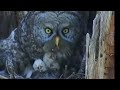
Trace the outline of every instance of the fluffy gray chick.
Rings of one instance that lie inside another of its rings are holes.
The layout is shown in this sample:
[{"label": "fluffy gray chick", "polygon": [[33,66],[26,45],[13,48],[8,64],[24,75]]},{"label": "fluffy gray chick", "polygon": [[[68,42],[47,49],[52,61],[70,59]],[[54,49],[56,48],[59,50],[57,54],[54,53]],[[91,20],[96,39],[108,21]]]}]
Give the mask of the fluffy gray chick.
[{"label": "fluffy gray chick", "polygon": [[48,69],[53,70],[59,70],[60,68],[60,66],[56,59],[55,55],[52,53],[45,53],[44,58],[43,56],[43,61]]}]

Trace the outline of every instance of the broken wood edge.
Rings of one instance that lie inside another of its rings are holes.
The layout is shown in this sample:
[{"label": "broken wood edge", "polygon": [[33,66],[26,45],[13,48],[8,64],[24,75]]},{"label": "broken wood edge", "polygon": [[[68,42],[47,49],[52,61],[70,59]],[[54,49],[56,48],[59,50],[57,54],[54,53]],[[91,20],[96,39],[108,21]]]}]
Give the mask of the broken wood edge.
[{"label": "broken wood edge", "polygon": [[[107,12],[105,11],[100,11],[96,16],[94,20],[93,21],[93,33],[91,38],[90,40],[88,33],[86,36],[86,61],[85,74],[85,78],[88,79],[106,79],[108,78],[104,76],[106,75],[102,74],[107,70],[104,70],[105,64],[104,65],[104,60],[100,61],[102,60],[99,60],[100,53],[99,50],[97,52],[99,53],[94,52],[98,49],[94,48],[95,47],[98,46],[99,45],[99,47],[100,49],[100,40],[105,37],[105,33],[109,32],[108,30],[110,26],[111,19],[111,15],[112,11]],[[101,63],[99,62],[102,62],[103,67],[104,68],[100,69],[101,67]],[[98,55],[98,56],[96,59],[95,56]],[[100,74],[100,71],[103,73]],[[104,14],[106,13],[107,13],[109,14]],[[91,53],[92,55],[92,56],[90,55]],[[99,71],[98,70],[98,69],[101,70]],[[95,42],[98,41],[99,41],[99,42]],[[91,64],[89,63],[92,62]],[[98,44],[97,46],[96,44],[97,44]],[[93,47],[91,46],[95,46]],[[96,60],[97,58],[97,62]],[[103,16],[104,15],[104,18]],[[102,25],[104,26],[101,26]],[[104,27],[106,28],[103,28]]]},{"label": "broken wood edge", "polygon": [[90,37],[89,33],[87,33],[86,36],[86,59],[85,72],[85,79],[89,78],[88,77],[88,69],[86,68],[88,68],[87,64],[88,65],[87,61],[88,59],[89,49]]}]

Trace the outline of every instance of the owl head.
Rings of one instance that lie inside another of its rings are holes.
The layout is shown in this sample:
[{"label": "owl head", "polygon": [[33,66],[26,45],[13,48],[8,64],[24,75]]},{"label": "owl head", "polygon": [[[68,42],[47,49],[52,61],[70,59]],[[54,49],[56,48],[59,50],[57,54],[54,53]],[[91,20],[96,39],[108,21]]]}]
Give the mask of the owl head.
[{"label": "owl head", "polygon": [[[21,30],[17,30],[18,38],[18,40],[21,44],[26,50],[26,52],[28,52],[30,54],[33,54],[34,57],[37,56],[35,57],[39,56],[40,53],[46,53],[51,52],[55,54],[57,58],[61,60],[70,57],[73,53],[74,55],[75,48],[80,45],[80,41],[82,41],[82,35],[86,29],[85,26],[86,28],[85,20],[83,20],[85,15],[84,12],[76,11],[37,11],[33,12],[29,12],[25,19],[22,22],[18,29],[20,29]],[[33,55],[29,55],[31,56]]]}]

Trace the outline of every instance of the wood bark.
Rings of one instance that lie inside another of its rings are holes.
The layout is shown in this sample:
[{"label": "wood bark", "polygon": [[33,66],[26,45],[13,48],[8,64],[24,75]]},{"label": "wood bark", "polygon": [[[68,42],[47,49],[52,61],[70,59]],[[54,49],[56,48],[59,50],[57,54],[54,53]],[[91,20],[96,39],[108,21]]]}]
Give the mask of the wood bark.
[{"label": "wood bark", "polygon": [[11,32],[11,30],[13,30],[17,25],[16,26],[15,12],[13,11],[0,11],[0,39],[3,39],[8,37]]},{"label": "wood bark", "polygon": [[114,13],[111,11],[99,11],[96,16],[93,22],[93,33],[91,38],[90,38],[88,33],[86,36],[86,63],[85,78],[88,79],[114,79]]},{"label": "wood bark", "polygon": [[27,11],[0,11],[0,39],[4,39],[8,37],[10,35],[11,31],[15,29],[18,25],[22,19],[27,13]]}]

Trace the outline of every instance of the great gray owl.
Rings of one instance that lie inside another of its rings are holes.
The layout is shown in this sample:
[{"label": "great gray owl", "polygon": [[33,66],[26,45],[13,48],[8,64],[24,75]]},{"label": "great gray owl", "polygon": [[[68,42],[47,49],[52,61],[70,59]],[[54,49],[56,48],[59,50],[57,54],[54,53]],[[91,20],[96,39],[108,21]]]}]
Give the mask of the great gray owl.
[{"label": "great gray owl", "polygon": [[[43,58],[45,54],[45,53],[49,53],[53,54],[55,62],[59,65],[60,69],[60,73],[62,73],[65,65],[68,65],[68,69],[72,71],[77,72],[80,68],[80,67],[82,60],[84,48],[84,37],[86,33],[87,29],[88,12],[86,11],[32,11],[27,14],[20,24],[17,29],[12,32],[10,37],[5,40],[2,40],[0,46],[2,54],[1,53],[0,62],[1,65],[0,68],[3,69],[5,65],[9,74],[12,75],[12,78],[15,77],[14,75],[20,75],[24,77],[24,73],[23,73],[29,65],[33,65],[34,61],[38,59],[40,59],[44,61]],[[49,67],[51,66],[52,68],[52,64],[50,64]]]}]

